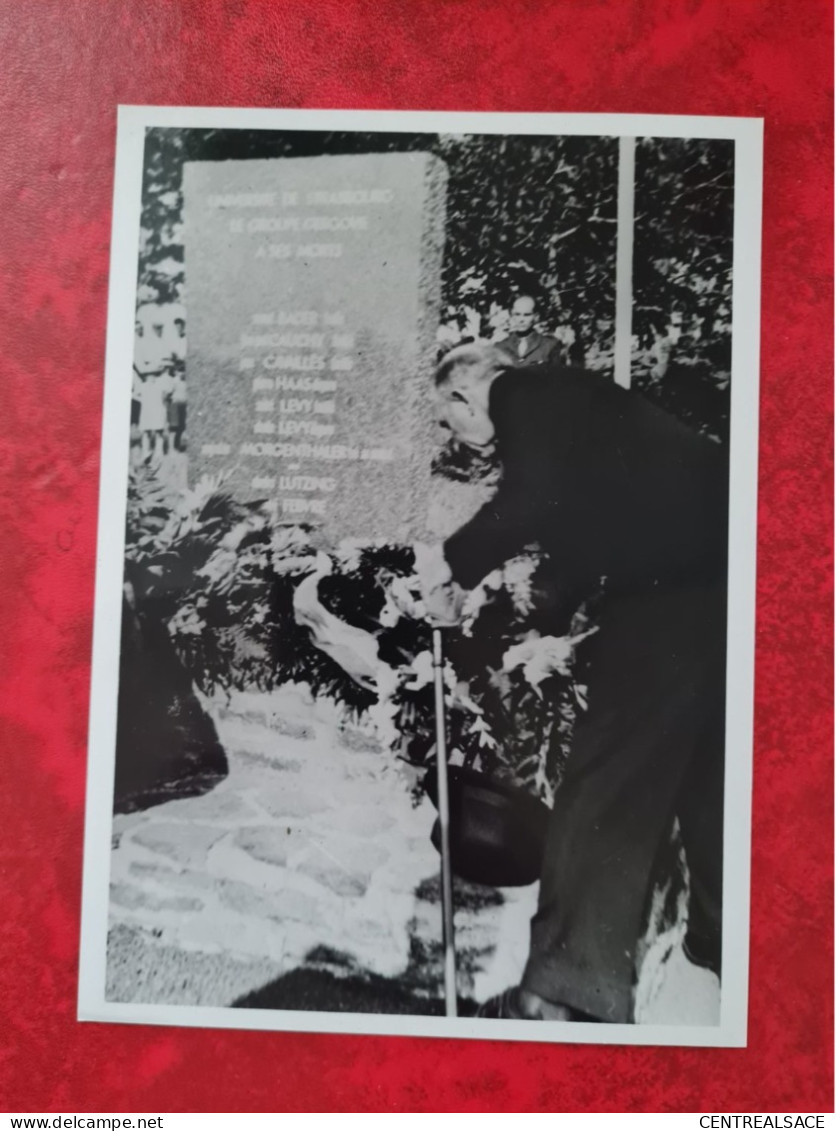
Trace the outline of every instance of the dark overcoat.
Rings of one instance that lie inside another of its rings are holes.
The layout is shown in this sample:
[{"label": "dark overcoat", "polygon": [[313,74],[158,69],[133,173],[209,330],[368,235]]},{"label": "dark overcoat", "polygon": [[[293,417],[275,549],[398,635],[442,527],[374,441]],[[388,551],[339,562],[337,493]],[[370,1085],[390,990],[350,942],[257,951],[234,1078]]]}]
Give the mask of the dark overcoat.
[{"label": "dark overcoat", "polygon": [[606,592],[613,594],[724,581],[727,560],[728,472],[724,449],[653,405],[638,392],[625,390],[600,375],[573,369],[550,368],[547,381],[542,367],[506,371],[492,382],[489,408],[502,475],[495,495],[445,543],[445,555],[458,584],[471,589],[490,571],[534,543],[548,555],[549,567],[568,613],[606,578]]}]

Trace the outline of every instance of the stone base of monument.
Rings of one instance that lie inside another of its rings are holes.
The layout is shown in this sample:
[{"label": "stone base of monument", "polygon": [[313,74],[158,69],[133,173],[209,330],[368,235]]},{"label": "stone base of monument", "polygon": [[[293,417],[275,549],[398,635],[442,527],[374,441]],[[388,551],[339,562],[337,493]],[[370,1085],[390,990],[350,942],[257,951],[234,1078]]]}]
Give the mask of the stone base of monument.
[{"label": "stone base of monument", "polygon": [[[229,758],[230,778],[204,798],[169,801],[145,813],[115,817],[111,899],[112,930],[108,969],[111,999],[227,1005],[254,988],[254,982],[304,968],[328,972],[338,978],[376,977],[396,980],[402,990],[430,1002],[442,994],[438,857],[429,839],[436,812],[428,800],[414,804],[415,773],[381,749],[372,731],[348,720],[332,703],[311,700],[304,691],[286,690],[268,695],[239,695],[212,705],[219,736]],[[478,1001],[521,974],[527,949],[528,921],[536,902],[535,888],[509,892],[460,883],[456,890],[460,994]],[[160,963],[142,960],[143,970],[132,973],[126,953],[144,949],[158,947]],[[230,965],[214,988],[204,960],[217,967],[225,954]],[[177,965],[179,981],[163,975],[163,967]]]},{"label": "stone base of monument", "polygon": [[[209,704],[231,768],[228,779],[204,797],[168,801],[145,812],[114,818],[107,997],[113,1001],[175,1004],[441,1014],[443,993],[438,856],[429,839],[436,812],[427,799],[414,803],[415,773],[381,748],[371,730],[348,720],[333,704],[314,700],[302,689],[286,689],[269,694],[240,694]],[[504,890],[456,881],[455,919],[461,1011],[472,1012],[477,1003],[519,981],[527,955],[530,918],[536,908],[537,885]],[[648,937],[640,993],[642,1020],[682,1020],[688,1004],[678,988],[668,1009],[674,1016],[659,1018],[653,1004],[667,993],[666,973],[675,963],[681,926]]]}]

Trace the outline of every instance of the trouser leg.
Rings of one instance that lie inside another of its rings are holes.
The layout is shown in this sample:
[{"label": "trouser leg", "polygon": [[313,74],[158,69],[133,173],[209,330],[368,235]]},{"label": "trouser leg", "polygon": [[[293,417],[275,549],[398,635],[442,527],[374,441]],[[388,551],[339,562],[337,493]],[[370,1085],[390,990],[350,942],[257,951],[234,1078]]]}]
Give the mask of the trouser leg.
[{"label": "trouser leg", "polygon": [[[522,986],[553,1002],[562,1003],[606,1021],[631,1021],[636,946],[642,930],[650,879],[659,846],[669,829],[688,770],[700,750],[706,712],[715,712],[717,641],[723,638],[725,619],[721,596],[714,590],[693,590],[608,599],[601,608],[599,633],[587,643],[588,710],[578,721],[563,782],[558,790],[544,854],[538,912],[532,922],[531,951]],[[705,852],[720,850],[715,842]]]},{"label": "trouser leg", "polygon": [[710,968],[720,975],[722,938],[723,800],[724,780],[725,697],[723,685],[715,688],[713,715],[707,712],[701,743],[683,784],[677,804],[677,812],[689,875],[689,904],[685,950],[691,960]]}]

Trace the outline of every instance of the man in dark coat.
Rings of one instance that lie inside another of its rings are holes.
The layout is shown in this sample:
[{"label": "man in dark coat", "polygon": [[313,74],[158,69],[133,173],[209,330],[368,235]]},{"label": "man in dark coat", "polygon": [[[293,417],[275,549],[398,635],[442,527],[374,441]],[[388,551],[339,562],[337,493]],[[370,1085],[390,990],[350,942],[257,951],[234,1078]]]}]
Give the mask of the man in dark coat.
[{"label": "man in dark coat", "polygon": [[510,319],[510,333],[503,341],[497,344],[497,349],[503,354],[507,364],[517,367],[542,365],[555,360],[559,345],[555,338],[542,335],[535,328],[537,317],[536,303],[533,297],[521,294],[513,303]]},{"label": "man in dark coat", "polygon": [[532,923],[531,950],[522,985],[489,1004],[484,1016],[631,1021],[637,945],[644,926],[654,866],[678,817],[687,859],[690,906],[685,951],[692,960],[720,971],[727,527],[727,468],[723,451],[644,399],[595,374],[569,369],[508,371],[492,346],[476,343],[450,351],[436,374],[442,421],[463,444],[482,449],[494,445],[503,473],[496,493],[467,524],[419,561],[428,607],[439,623],[455,621],[458,597],[504,561],[534,544],[547,554],[556,595],[548,631],[562,636],[580,602],[603,589],[597,608],[599,630],[577,648],[578,679],[587,684],[587,709],[577,721],[564,779],[558,788],[542,866],[538,912]]}]

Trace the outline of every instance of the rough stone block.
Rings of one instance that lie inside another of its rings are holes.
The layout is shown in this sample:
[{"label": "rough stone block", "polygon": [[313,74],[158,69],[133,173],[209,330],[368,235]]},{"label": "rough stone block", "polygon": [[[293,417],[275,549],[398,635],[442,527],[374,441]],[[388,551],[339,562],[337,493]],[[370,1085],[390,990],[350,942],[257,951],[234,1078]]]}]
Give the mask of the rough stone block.
[{"label": "rough stone block", "polygon": [[445,221],[446,166],[433,154],[414,152],[186,163],[184,167],[185,276],[188,296],[189,344],[186,376],[189,399],[190,477],[226,472],[228,488],[239,498],[274,498],[284,519],[317,525],[326,544],[350,537],[412,540],[426,536],[431,493],[431,459],[437,446],[430,395],[440,303],[440,284]]},{"label": "rough stone block", "polygon": [[277,772],[297,773],[303,768],[303,764],[300,760],[278,753],[271,755],[256,751],[248,750],[237,753],[240,766],[236,766],[233,772],[237,781],[241,781],[242,772],[247,773],[252,771],[263,780],[265,770]]},{"label": "rough stone block", "polygon": [[201,900],[194,897],[181,896],[161,897],[134,886],[121,883],[111,884],[110,897],[112,902],[131,910],[146,910],[154,912],[165,911],[186,912],[200,910],[203,905]]},{"label": "rough stone block", "polygon": [[390,852],[385,846],[373,842],[347,837],[329,837],[315,843],[314,848],[322,853],[325,857],[338,861],[343,868],[349,871],[370,875],[390,858]]},{"label": "rough stone block", "polygon": [[382,846],[346,838],[333,838],[315,842],[294,863],[298,870],[320,882],[338,895],[355,898],[365,894],[375,870],[387,861],[390,853]]},{"label": "rough stone block", "polygon": [[172,879],[176,880],[181,874],[165,864],[149,864],[142,862],[134,861],[130,863],[128,870],[131,874],[144,879],[148,878],[165,883],[170,883]]},{"label": "rough stone block", "polygon": [[348,833],[363,838],[373,838],[385,833],[395,826],[395,819],[381,809],[370,804],[366,806],[356,805],[333,811],[320,821],[324,824],[326,820],[328,828],[335,831]]},{"label": "rough stone block", "polygon": [[224,905],[237,912],[260,919],[267,918],[279,922],[288,919],[306,923],[311,926],[320,925],[323,917],[319,904],[312,896],[291,888],[266,894],[258,892],[244,884],[225,880],[218,887],[219,898]]},{"label": "rough stone block", "polygon": [[383,752],[381,743],[372,731],[348,725],[344,725],[339,732],[338,739],[340,745],[351,751],[375,753],[379,754]]},{"label": "rough stone block", "polygon": [[226,830],[206,825],[197,825],[184,821],[180,823],[150,823],[144,827],[136,829],[132,835],[133,841],[159,854],[182,864],[190,866],[202,866],[210,847],[225,834]]},{"label": "rough stone block", "polygon": [[313,879],[339,896],[353,898],[362,897],[366,892],[371,876],[367,874],[350,873],[337,864],[329,862],[326,858],[313,854],[308,854],[298,861],[296,865],[297,870]]},{"label": "rough stone block", "polygon": [[213,821],[235,822],[254,816],[254,810],[238,795],[225,784],[223,788],[205,796],[170,803],[165,812],[167,816],[178,820]]},{"label": "rough stone block", "polygon": [[329,797],[318,796],[312,792],[290,788],[286,789],[278,789],[272,788],[259,797],[259,802],[268,813],[279,818],[304,818],[328,809],[331,805],[331,801]]},{"label": "rough stone block", "polygon": [[254,858],[265,863],[283,866],[287,863],[288,853],[286,830],[271,826],[241,829],[235,838],[235,844]]}]

